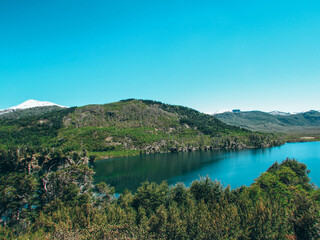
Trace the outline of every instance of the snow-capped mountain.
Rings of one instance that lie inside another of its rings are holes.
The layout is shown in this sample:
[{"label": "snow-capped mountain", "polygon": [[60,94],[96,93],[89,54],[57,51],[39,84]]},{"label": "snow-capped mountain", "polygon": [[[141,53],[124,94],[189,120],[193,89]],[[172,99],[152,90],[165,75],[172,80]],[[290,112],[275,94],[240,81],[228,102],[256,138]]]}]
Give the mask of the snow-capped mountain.
[{"label": "snow-capped mountain", "polygon": [[[307,113],[311,111],[315,111],[320,112],[319,110],[311,110],[300,112],[283,112],[281,111],[275,110],[270,112],[265,112],[263,113],[267,113],[275,116],[287,116],[299,114]],[[217,112],[213,113],[213,115],[217,115],[228,112],[232,112],[234,113],[240,111],[235,109],[236,110],[218,110]],[[244,112],[255,112],[253,111],[241,111]],[[258,111],[260,110],[256,110],[254,111]],[[260,111],[262,112],[264,111]]]},{"label": "snow-capped mountain", "polygon": [[14,106],[8,109],[18,110],[16,109],[24,109],[38,107],[53,106],[57,106],[62,108],[66,108],[67,107],[63,106],[50,102],[44,101],[38,101],[30,99],[16,106]]},{"label": "snow-capped mountain", "polygon": [[270,114],[275,115],[287,116],[293,114],[288,112],[283,112],[276,110],[274,111],[269,112]]},{"label": "snow-capped mountain", "polygon": [[270,112],[268,113],[274,115],[286,116],[300,114],[307,113],[311,111],[315,111],[320,112],[319,110],[310,110],[299,112],[285,112],[277,111],[278,110]]},{"label": "snow-capped mountain", "polygon": [[67,107],[56,104],[51,102],[45,101],[38,101],[30,99],[16,106],[11,107],[7,109],[1,110],[0,111],[0,115],[3,114],[12,112],[18,110],[28,109],[31,108],[40,107],[55,106],[63,108],[67,108]]}]

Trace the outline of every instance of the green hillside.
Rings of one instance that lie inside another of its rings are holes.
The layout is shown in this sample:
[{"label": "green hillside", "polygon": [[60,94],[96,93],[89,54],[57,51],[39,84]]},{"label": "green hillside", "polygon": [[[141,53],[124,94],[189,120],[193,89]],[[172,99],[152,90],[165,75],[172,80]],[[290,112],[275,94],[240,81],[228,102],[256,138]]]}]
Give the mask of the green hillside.
[{"label": "green hillside", "polygon": [[259,111],[249,111],[247,112],[239,112],[237,113],[229,112],[213,115],[218,119],[226,123],[255,131],[268,132],[273,132],[294,134],[314,136],[320,136],[320,112],[316,111],[310,111],[308,112],[290,115],[274,115],[267,113]]},{"label": "green hillside", "polygon": [[195,110],[186,107],[170,105],[148,100],[140,100],[131,99],[103,105],[91,105],[75,108],[50,110],[46,109],[37,109],[37,114],[30,114],[24,113],[0,116],[0,143],[2,148],[14,146],[52,147],[67,151],[78,151],[86,148],[90,153],[94,153],[99,157],[133,155],[144,153],[204,150],[210,149],[266,147],[281,144],[273,134],[254,133],[248,130],[228,125],[222,122],[213,116],[201,113]]}]

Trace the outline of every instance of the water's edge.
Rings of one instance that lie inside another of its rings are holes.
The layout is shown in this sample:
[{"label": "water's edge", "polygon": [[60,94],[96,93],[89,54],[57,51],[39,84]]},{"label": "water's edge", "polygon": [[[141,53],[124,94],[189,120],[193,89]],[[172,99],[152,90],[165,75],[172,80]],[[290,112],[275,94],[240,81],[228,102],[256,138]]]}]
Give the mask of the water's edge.
[{"label": "water's edge", "polygon": [[311,171],[310,177],[316,185],[320,185],[320,142],[305,142],[301,143],[288,143],[276,147],[255,149],[229,150],[220,150],[189,152],[165,153],[148,154],[131,157],[114,158],[97,161],[95,168],[96,173],[95,180],[98,182],[103,181],[115,187],[117,192],[121,192],[126,188],[134,191],[141,183],[146,180],[158,182],[165,180],[170,184],[174,184],[177,182],[183,182],[188,187],[192,182],[202,176],[208,176],[234,188],[244,185],[250,185],[259,174],[267,170],[275,161],[280,162],[288,157],[297,159],[306,164]]}]

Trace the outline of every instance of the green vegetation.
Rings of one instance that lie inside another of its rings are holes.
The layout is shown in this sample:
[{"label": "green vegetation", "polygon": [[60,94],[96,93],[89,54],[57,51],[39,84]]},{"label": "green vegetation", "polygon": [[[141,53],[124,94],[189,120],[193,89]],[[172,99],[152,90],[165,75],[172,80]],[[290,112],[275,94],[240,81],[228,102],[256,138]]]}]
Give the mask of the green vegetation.
[{"label": "green vegetation", "polygon": [[229,112],[213,115],[218,119],[228,124],[252,130],[252,131],[284,133],[289,136],[289,139],[296,138],[300,138],[303,136],[309,136],[317,138],[320,138],[320,112],[316,111],[312,111],[290,115],[275,115],[268,113],[257,111],[249,111],[247,112],[236,112],[238,113]]},{"label": "green vegetation", "polygon": [[[276,135],[268,133],[259,133],[226,124],[216,118],[182,106],[174,106],[153,101],[131,99],[104,105],[92,105],[76,108],[63,109],[52,107],[31,109],[0,115],[0,239],[320,239],[320,190],[310,183],[306,166],[294,160],[288,159],[280,163],[275,163],[250,186],[232,190],[208,178],[197,180],[188,188],[180,183],[171,187],[165,182],[160,184],[143,182],[134,194],[126,190],[116,199],[114,195],[114,189],[104,183],[94,184],[92,165],[100,158],[148,153],[221,149],[267,147],[281,144]],[[308,115],[310,121],[317,122],[317,117]],[[294,124],[288,120],[286,124]]]},{"label": "green vegetation", "polygon": [[15,110],[15,111],[0,115],[0,119],[12,120],[24,118],[32,118],[36,116],[43,115],[41,114],[48,113],[58,111],[63,109],[63,108],[56,106],[46,106],[42,107],[37,107],[20,110],[22,109],[19,109]]},{"label": "green vegetation", "polygon": [[90,105],[82,107],[64,109],[51,107],[31,109],[0,115],[0,149],[7,149],[13,146],[26,147],[45,147],[59,149],[64,152],[86,150],[100,158],[104,158],[129,155],[128,156],[147,153],[204,150],[218,149],[268,147],[282,144],[274,134],[255,133],[241,128],[228,125],[214,117],[186,107],[170,105],[148,100],[138,100],[130,99],[114,103],[102,105]]},{"label": "green vegetation", "polygon": [[[7,114],[0,115],[0,143],[3,147],[7,148],[17,146],[29,146],[38,147],[43,146],[50,146],[50,142],[57,137],[59,130],[63,127],[62,122],[63,117],[70,113],[74,111],[74,108],[64,109],[58,108],[49,108],[45,107],[43,108],[36,108],[32,110],[27,109]],[[28,114],[23,114],[26,110]],[[36,115],[29,114],[30,112]],[[48,109],[50,109],[53,111],[48,111]]]},{"label": "green vegetation", "polygon": [[249,187],[243,186],[237,189],[224,188],[220,183],[207,178],[196,180],[188,189],[181,183],[171,187],[165,182],[159,184],[144,182],[134,194],[126,190],[116,199],[113,195],[113,188],[104,183],[94,184],[92,178],[94,171],[83,163],[94,163],[94,157],[88,155],[86,151],[65,153],[46,149],[36,152],[31,149],[11,149],[0,153],[0,220],[0,239],[306,239],[320,239],[320,190],[316,189],[310,182],[306,165],[290,159],[274,164]]}]

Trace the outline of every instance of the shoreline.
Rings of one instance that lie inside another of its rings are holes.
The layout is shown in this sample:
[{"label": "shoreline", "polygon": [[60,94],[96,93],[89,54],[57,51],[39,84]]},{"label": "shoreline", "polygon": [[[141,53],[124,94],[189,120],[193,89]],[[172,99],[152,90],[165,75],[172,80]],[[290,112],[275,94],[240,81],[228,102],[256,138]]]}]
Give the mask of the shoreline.
[{"label": "shoreline", "polygon": [[202,149],[198,149],[187,151],[181,150],[183,151],[164,151],[160,152],[144,153],[138,152],[140,153],[127,155],[110,156],[110,155],[98,157],[96,158],[96,162],[98,161],[105,160],[109,160],[119,158],[128,157],[132,157],[142,155],[161,154],[172,153],[191,152],[195,152],[206,151],[204,152],[211,151],[230,150],[240,150],[259,149],[265,149],[274,147],[281,146],[287,143],[287,142],[282,143],[284,144],[271,146],[264,147],[258,146],[260,147],[248,147],[236,148],[238,147],[230,148],[220,148]]},{"label": "shoreline", "polygon": [[[106,160],[119,158],[128,157],[132,157],[140,155],[159,154],[165,153],[184,152],[190,152],[209,151],[228,150],[238,150],[253,149],[266,148],[270,148],[274,147],[281,146],[287,143],[294,143],[313,142],[320,142],[320,138],[308,139],[303,139],[299,138],[301,139],[291,139],[286,141],[285,140],[283,144],[279,145],[264,147],[256,147],[232,148],[220,148],[202,149],[198,149],[187,151],[181,150],[183,151],[169,151],[171,150],[161,152],[143,153],[141,151],[133,150],[130,152],[132,150],[126,150],[131,154],[117,155],[107,155],[99,157],[96,158],[96,161]],[[96,154],[93,151],[92,155]]]}]

